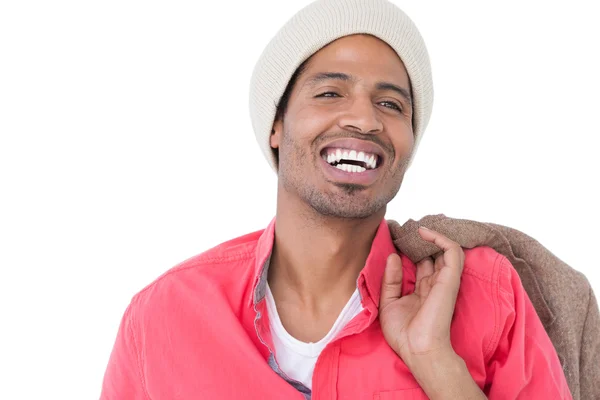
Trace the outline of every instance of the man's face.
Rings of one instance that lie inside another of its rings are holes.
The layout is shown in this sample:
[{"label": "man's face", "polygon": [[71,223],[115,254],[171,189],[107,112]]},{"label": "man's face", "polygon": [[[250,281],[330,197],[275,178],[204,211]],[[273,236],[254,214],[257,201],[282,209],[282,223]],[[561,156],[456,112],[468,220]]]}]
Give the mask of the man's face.
[{"label": "man's face", "polygon": [[384,209],[386,205],[397,193],[401,185],[414,142],[412,126],[412,109],[408,74],[397,54],[383,41],[369,35],[351,35],[334,41],[313,55],[292,90],[284,118],[275,122],[271,142],[272,148],[278,148],[280,189],[299,198],[321,214],[345,218],[364,218]]}]

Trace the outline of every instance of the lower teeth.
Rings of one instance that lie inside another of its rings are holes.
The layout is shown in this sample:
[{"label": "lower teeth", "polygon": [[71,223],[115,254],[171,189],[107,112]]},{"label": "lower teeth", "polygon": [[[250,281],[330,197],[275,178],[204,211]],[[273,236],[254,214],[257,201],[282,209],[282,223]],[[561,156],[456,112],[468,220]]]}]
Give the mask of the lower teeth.
[{"label": "lower teeth", "polygon": [[339,164],[334,167],[347,172],[353,172],[358,173],[363,172],[367,169],[366,168],[359,166],[355,165],[343,164]]}]

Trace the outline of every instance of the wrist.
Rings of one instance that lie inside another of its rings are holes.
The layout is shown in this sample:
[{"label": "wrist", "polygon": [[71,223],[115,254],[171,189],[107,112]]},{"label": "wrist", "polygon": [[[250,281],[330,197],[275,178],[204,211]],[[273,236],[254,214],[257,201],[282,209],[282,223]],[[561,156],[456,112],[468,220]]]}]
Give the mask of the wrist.
[{"label": "wrist", "polygon": [[430,399],[449,399],[480,398],[485,399],[485,397],[471,376],[464,360],[452,350],[439,353],[435,355],[427,356],[420,356],[411,360],[411,364],[407,364],[413,375],[421,387]]},{"label": "wrist", "polygon": [[433,367],[440,368],[457,368],[460,364],[464,362],[460,356],[454,351],[452,347],[445,348],[438,351],[425,354],[413,354],[406,358],[402,357],[406,364],[414,375],[426,375]]}]

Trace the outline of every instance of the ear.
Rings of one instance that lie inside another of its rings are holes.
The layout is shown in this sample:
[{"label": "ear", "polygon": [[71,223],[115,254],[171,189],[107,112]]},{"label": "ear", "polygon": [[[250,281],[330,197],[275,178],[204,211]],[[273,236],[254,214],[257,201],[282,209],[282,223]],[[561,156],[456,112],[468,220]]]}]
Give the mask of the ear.
[{"label": "ear", "polygon": [[281,120],[282,119],[279,119],[274,122],[270,138],[270,144],[271,148],[276,149],[278,149],[280,145],[281,141],[281,137],[283,128],[283,124]]}]

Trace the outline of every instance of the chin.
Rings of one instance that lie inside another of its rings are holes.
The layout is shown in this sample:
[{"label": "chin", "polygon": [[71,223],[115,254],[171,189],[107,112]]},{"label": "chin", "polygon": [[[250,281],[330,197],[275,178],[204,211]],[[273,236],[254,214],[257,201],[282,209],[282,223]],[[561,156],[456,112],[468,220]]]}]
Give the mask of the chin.
[{"label": "chin", "polygon": [[356,219],[362,219],[370,217],[378,212],[388,204],[382,199],[371,199],[356,193],[354,195],[345,193],[332,196],[318,196],[308,199],[308,204],[320,215],[339,218]]},{"label": "chin", "polygon": [[336,209],[324,208],[326,209],[312,207],[321,216],[337,218],[344,219],[365,219],[372,216],[374,213],[369,210],[343,209],[340,208]]}]

